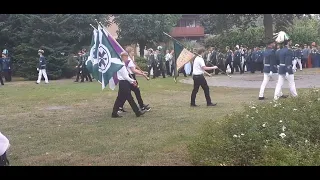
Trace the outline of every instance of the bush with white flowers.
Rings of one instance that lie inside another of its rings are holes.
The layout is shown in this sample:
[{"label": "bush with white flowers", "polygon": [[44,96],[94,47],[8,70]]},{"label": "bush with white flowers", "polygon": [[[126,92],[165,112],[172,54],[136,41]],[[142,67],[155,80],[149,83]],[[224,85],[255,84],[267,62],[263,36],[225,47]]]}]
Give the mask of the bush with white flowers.
[{"label": "bush with white flowers", "polygon": [[201,133],[188,147],[192,161],[196,165],[206,165],[247,166],[257,165],[276,166],[284,165],[289,166],[302,165],[300,166],[320,165],[320,93],[319,89],[314,89],[299,94],[299,97],[283,99],[276,101],[247,105],[243,112],[237,112],[218,121],[212,121],[208,122],[204,125]]}]

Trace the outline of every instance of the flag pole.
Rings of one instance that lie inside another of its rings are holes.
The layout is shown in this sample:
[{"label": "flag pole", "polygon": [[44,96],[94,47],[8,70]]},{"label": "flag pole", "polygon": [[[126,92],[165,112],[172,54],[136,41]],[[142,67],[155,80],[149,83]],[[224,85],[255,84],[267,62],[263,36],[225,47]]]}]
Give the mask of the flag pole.
[{"label": "flag pole", "polygon": [[[130,58],[131,58],[133,63],[135,64],[136,68],[137,69],[142,73],[144,74],[144,70],[143,72],[140,67],[137,65],[135,61],[133,61],[133,59],[130,54],[128,54]],[[99,25],[110,35],[111,35],[106,29],[104,25],[100,22],[97,21],[97,19],[95,19],[98,24]],[[120,47],[125,51],[119,43],[115,40],[114,40],[116,44]],[[150,78],[148,77],[144,77],[148,80],[150,80]]]},{"label": "flag pole", "polygon": [[[164,32],[163,33],[170,38],[175,41],[179,44],[184,47],[187,47],[181,43],[170,35]],[[219,68],[217,69],[222,72],[227,75],[227,76],[231,78],[231,77],[227,72],[222,70]],[[197,53],[195,52],[191,52],[194,54],[198,56],[201,56]],[[210,74],[205,71],[203,72],[205,73],[209,76],[211,76],[211,74]]]},{"label": "flag pole", "polygon": [[98,30],[91,24],[90,25],[94,30]]}]

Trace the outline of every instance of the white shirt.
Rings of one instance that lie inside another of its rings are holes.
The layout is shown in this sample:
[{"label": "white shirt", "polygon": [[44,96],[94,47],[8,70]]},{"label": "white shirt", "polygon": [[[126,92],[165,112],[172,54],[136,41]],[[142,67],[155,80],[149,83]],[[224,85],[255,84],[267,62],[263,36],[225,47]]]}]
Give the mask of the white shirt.
[{"label": "white shirt", "polygon": [[125,66],[125,65],[117,72],[117,76],[119,80],[126,80],[131,83],[133,83],[135,80],[129,77],[129,74]]},{"label": "white shirt", "polygon": [[9,147],[9,141],[0,131],[0,156],[4,154],[6,152]]},{"label": "white shirt", "polygon": [[165,57],[165,60],[168,61],[172,58],[172,55],[169,53],[167,53]]},{"label": "white shirt", "polygon": [[136,66],[132,60],[130,60],[128,65],[127,68],[127,69],[130,74],[134,74],[131,69],[131,67],[136,67]]},{"label": "white shirt", "polygon": [[201,68],[206,65],[205,64],[204,60],[201,56],[197,56],[194,61],[193,66],[193,75],[202,75],[204,72],[205,71]]}]

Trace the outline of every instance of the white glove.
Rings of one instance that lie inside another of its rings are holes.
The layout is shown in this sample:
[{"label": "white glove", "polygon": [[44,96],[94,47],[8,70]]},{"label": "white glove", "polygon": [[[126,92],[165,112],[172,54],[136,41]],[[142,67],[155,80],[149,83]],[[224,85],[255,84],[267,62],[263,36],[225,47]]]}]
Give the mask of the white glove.
[{"label": "white glove", "polygon": [[39,71],[39,68],[37,68],[37,71]]},{"label": "white glove", "polygon": [[288,71],[287,73],[286,71],[286,77],[290,76],[289,75]]},{"label": "white glove", "polygon": [[269,76],[272,76],[273,74],[272,70],[271,72],[270,70]]}]

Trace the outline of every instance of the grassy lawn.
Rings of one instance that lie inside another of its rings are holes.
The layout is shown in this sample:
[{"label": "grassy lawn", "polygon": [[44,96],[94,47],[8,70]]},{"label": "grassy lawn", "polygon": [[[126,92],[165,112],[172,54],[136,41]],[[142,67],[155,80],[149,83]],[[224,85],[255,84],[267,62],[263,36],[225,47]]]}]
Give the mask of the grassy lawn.
[{"label": "grassy lawn", "polygon": [[[11,147],[8,154],[12,165],[109,165],[134,166],[153,165],[160,166],[173,165],[186,166],[191,165],[188,153],[187,146],[198,133],[205,121],[214,121],[227,114],[242,108],[243,104],[252,101],[257,101],[258,89],[243,89],[215,87],[210,87],[210,91],[213,101],[219,104],[215,107],[207,107],[202,89],[199,90],[196,103],[201,107],[193,108],[189,107],[192,85],[179,83],[175,84],[172,78],[158,79],[147,81],[140,78],[139,82],[145,104],[150,104],[152,110],[141,117],[137,118],[127,102],[124,108],[129,111],[120,119],[111,119],[111,112],[118,90],[113,91],[106,89],[102,91],[99,82],[74,83],[72,79],[66,80],[52,81],[48,84],[37,85],[31,81],[20,81],[8,83],[0,87],[1,106],[0,122],[1,132],[10,139]],[[273,98],[274,89],[266,89],[266,97]]]}]

